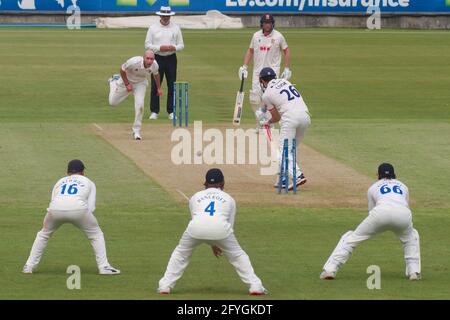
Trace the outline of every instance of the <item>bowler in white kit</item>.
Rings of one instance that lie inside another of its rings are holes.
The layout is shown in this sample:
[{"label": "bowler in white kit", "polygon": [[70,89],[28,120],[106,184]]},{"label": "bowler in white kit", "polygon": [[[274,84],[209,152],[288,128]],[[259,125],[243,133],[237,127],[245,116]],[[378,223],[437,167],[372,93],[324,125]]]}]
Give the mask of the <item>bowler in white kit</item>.
[{"label": "bowler in white kit", "polygon": [[113,267],[109,264],[107,257],[104,236],[93,213],[95,209],[96,197],[96,186],[91,180],[84,176],[84,165],[82,161],[75,159],[68,163],[67,175],[59,180],[54,186],[50,203],[43,224],[43,228],[38,232],[34,242],[28,259],[22,271],[24,273],[31,274],[36,269],[47,246],[49,240],[52,235],[62,224],[69,223],[82,230],[90,241],[94,251],[99,273],[102,275],[115,275],[120,274],[120,270]]},{"label": "bowler in white kit", "polygon": [[409,192],[407,186],[397,179],[392,165],[388,163],[383,163],[378,168],[378,176],[379,180],[372,185],[368,191],[368,202],[369,216],[353,231],[349,231],[342,236],[336,247],[327,261],[320,276],[321,279],[331,280],[335,278],[337,272],[347,261],[358,244],[369,239],[379,233],[386,231],[391,231],[395,233],[403,245],[404,257],[406,268],[405,274],[411,280],[417,280],[421,279],[421,271],[420,240],[418,231],[413,227],[412,214],[409,208]]},{"label": "bowler in white kit", "polygon": [[113,75],[109,80],[110,89],[109,98],[109,104],[112,106],[117,106],[133,91],[135,102],[135,120],[132,128],[133,132],[133,137],[136,141],[142,139],[141,133],[142,121],[144,110],[144,104],[146,91],[148,84],[148,76],[153,74],[157,88],[158,96],[162,96],[162,91],[160,85],[159,67],[152,50],[146,50],[143,56],[136,56],[129,59],[121,66],[120,75]]},{"label": "bowler in white kit", "polygon": [[268,292],[263,286],[261,280],[256,276],[248,256],[240,246],[233,232],[236,210],[235,200],[230,195],[223,191],[224,185],[224,177],[222,172],[218,169],[211,169],[206,173],[205,189],[193,195],[189,202],[189,207],[192,218],[178,245],[173,252],[171,256],[165,273],[163,277],[159,282],[158,292],[162,294],[169,294],[183,274],[189,263],[190,258],[195,247],[203,243],[210,245],[215,256],[219,257],[224,253],[228,260],[234,267],[242,281],[249,286],[249,293],[252,295],[262,295]]},{"label": "bowler in white kit", "polygon": [[[275,71],[271,68],[262,68],[259,78],[261,89],[264,93],[262,99],[263,103],[267,109],[271,116],[268,120],[264,115],[259,116],[260,126],[266,126],[278,122],[280,125],[280,132],[278,156],[278,162],[281,162],[282,152],[284,140],[288,138],[288,150],[292,150],[293,139],[296,138],[296,147],[301,143],[311,122],[309,111],[301,95],[298,91],[288,80],[282,79],[277,79]],[[298,186],[305,184],[307,180],[301,169],[300,165],[296,163],[296,175],[295,179],[289,179],[293,181],[288,187],[289,191],[293,189],[293,182]],[[289,175],[293,178],[293,157],[290,151],[288,155],[288,167]],[[273,186],[278,187],[279,178]],[[282,180],[283,188],[286,182]],[[299,163],[301,157],[297,157]]]}]

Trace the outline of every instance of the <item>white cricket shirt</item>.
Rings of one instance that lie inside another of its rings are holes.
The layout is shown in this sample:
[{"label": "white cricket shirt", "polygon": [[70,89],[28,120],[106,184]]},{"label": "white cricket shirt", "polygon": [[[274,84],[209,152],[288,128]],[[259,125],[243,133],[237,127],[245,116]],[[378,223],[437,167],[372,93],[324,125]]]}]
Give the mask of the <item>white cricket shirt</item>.
[{"label": "white cricket shirt", "polygon": [[253,34],[250,44],[250,48],[254,50],[253,63],[253,73],[259,75],[259,72],[265,67],[270,67],[276,72],[277,76],[279,75],[282,53],[288,46],[286,41],[284,37],[279,31],[273,30],[269,35],[265,36],[261,30],[260,30]]},{"label": "white cricket shirt", "polygon": [[55,185],[52,192],[52,198],[48,210],[60,210],[64,211],[73,210],[87,210],[91,213],[95,210],[96,194],[96,186],[91,180],[84,176],[80,175],[70,175],[60,179]]},{"label": "white cricket shirt", "polygon": [[300,93],[296,89],[288,80],[280,79],[274,79],[269,82],[265,91],[262,97],[262,101],[269,111],[270,109],[276,108],[280,114],[282,118],[288,117],[290,113],[293,115],[309,111]]},{"label": "white cricket shirt", "polygon": [[192,218],[186,230],[190,236],[197,239],[212,240],[219,240],[227,238],[233,232],[234,220],[236,212],[236,206],[235,201],[230,195],[218,188],[209,188],[199,192],[192,196],[189,202],[189,206]]},{"label": "white cricket shirt", "polygon": [[150,49],[156,54],[163,56],[167,56],[175,53],[174,51],[170,52],[160,52],[160,45],[172,45],[176,47],[176,51],[180,51],[184,49],[184,44],[182,34],[179,26],[171,22],[166,26],[164,26],[159,22],[150,26],[148,30],[145,42],[145,50]]},{"label": "white cricket shirt", "polygon": [[369,212],[376,206],[387,204],[394,206],[399,206],[409,208],[409,192],[407,186],[400,181],[395,179],[381,179],[374,183],[368,190],[368,206]]},{"label": "white cricket shirt", "polygon": [[128,80],[132,83],[137,83],[147,81],[147,77],[152,74],[157,76],[159,68],[159,66],[155,59],[151,66],[147,68],[144,67],[144,60],[143,56],[136,56],[127,60],[122,66],[122,70],[126,72]]}]

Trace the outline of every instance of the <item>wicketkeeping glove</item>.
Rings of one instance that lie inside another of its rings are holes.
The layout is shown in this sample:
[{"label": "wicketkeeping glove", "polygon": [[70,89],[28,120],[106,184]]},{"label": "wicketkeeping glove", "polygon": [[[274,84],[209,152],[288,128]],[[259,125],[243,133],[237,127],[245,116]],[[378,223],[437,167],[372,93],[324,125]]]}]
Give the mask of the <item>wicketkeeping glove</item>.
[{"label": "wicketkeeping glove", "polygon": [[241,81],[243,76],[245,80],[248,76],[247,66],[245,65],[244,65],[239,68],[239,72],[238,76]]},{"label": "wicketkeeping glove", "polygon": [[292,75],[292,71],[288,68],[286,67],[280,77],[284,79],[288,80],[290,79]]}]

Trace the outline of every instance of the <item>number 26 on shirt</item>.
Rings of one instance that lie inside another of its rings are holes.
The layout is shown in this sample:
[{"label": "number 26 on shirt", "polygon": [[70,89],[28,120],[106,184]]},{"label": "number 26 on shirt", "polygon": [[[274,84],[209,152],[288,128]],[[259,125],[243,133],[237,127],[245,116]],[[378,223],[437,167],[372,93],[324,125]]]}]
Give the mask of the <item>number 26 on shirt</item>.
[{"label": "number 26 on shirt", "polygon": [[296,97],[299,98],[301,96],[299,92],[291,85],[290,87],[289,85],[289,90],[285,89],[281,90],[280,93],[281,94],[285,93],[287,95],[288,101],[294,100]]}]

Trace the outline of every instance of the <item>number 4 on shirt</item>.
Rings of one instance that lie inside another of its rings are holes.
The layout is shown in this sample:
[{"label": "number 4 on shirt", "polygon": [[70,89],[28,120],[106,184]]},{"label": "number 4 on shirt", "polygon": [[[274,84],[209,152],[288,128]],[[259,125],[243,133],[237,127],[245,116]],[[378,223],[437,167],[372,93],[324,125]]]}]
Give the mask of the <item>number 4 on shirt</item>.
[{"label": "number 4 on shirt", "polygon": [[215,203],[213,200],[212,203],[211,201],[207,207],[206,207],[204,211],[205,213],[209,213],[210,216],[213,216],[216,210],[215,209]]}]

